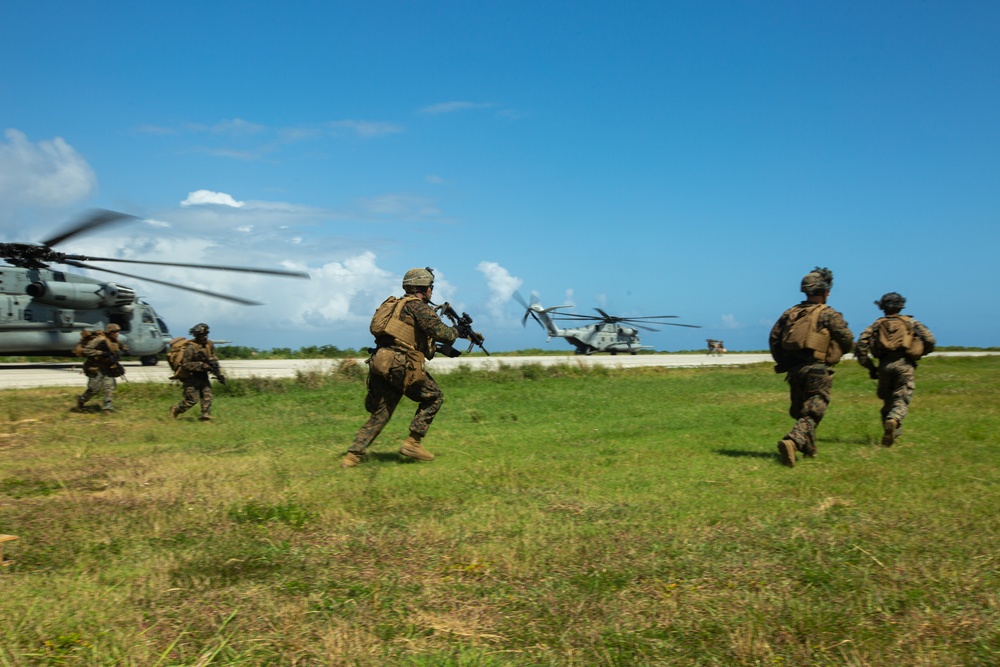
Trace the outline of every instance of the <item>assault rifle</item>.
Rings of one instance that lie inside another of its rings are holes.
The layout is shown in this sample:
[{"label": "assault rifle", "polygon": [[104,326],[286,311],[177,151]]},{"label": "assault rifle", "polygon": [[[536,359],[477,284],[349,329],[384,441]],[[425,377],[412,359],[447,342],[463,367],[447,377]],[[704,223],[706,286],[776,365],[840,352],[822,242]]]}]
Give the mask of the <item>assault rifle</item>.
[{"label": "assault rifle", "polygon": [[[435,312],[448,317],[457,331],[459,337],[470,341],[467,353],[472,351],[473,347],[478,346],[489,357],[489,352],[484,348],[485,337],[472,329],[473,320],[467,313],[463,312],[460,317],[449,302],[434,306]],[[438,344],[437,351],[451,358],[460,356],[461,352],[457,350],[450,344]]]},{"label": "assault rifle", "polygon": [[105,343],[105,350],[103,351],[103,355],[107,360],[108,374],[112,377],[121,379],[127,382],[127,378],[125,376],[126,371],[121,362],[121,353],[112,353]]},{"label": "assault rifle", "polygon": [[225,385],[226,383],[226,379],[221,370],[220,364],[217,358],[209,357],[204,350],[198,347],[198,355],[203,363],[204,363],[209,367],[208,371],[220,384]]}]

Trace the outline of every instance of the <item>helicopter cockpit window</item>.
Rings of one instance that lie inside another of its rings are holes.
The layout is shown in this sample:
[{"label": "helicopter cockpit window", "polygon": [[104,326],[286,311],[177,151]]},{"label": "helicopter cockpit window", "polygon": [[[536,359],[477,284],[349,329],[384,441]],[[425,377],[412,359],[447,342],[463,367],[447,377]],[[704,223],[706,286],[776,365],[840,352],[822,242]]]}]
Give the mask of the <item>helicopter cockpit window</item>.
[{"label": "helicopter cockpit window", "polygon": [[144,324],[150,324],[154,323],[154,319],[151,313],[147,312],[148,311],[143,311],[142,316],[142,320]]}]

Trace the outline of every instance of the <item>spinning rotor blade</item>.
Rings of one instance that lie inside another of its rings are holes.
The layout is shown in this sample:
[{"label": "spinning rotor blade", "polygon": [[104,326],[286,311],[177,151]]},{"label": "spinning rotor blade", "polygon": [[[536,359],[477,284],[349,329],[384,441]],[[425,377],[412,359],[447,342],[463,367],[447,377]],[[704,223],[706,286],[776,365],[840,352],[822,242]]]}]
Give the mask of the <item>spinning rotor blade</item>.
[{"label": "spinning rotor blade", "polygon": [[65,260],[66,264],[80,268],[104,272],[137,279],[208,296],[233,302],[245,305],[264,305],[260,302],[254,301],[238,297],[192,287],[175,283],[127,273],[120,272],[95,266],[88,265],[74,260]]},{"label": "spinning rotor blade", "polygon": [[139,218],[135,216],[113,211],[101,209],[96,209],[87,216],[66,231],[52,238],[42,242],[42,245],[49,247],[56,245],[72,237],[114,222],[126,220],[134,220]]},{"label": "spinning rotor blade", "polygon": [[675,323],[671,323],[663,322],[664,323],[659,323],[660,325],[671,326],[691,328],[703,328],[699,325],[695,325]]},{"label": "spinning rotor blade", "polygon": [[253,273],[310,279],[309,274],[305,272],[275,269],[266,269],[220,265],[197,264],[139,260],[134,260],[115,258],[93,257],[81,255],[66,255],[65,260],[113,262],[191,268]]},{"label": "spinning rotor blade", "polygon": [[[515,291],[512,295],[521,306],[525,308],[525,312],[522,318],[522,327],[526,326],[526,322],[529,316],[538,323],[543,326],[542,322],[538,315],[532,307],[528,305],[520,294]],[[533,301],[537,304],[537,299],[533,293]]]}]

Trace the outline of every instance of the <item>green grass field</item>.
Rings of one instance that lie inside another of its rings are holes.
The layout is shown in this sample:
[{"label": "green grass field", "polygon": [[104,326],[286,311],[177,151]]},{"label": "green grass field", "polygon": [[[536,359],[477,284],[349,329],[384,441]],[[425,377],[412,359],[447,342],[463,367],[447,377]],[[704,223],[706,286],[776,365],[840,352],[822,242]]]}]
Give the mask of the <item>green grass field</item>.
[{"label": "green grass field", "polygon": [[14,563],[0,570],[0,665],[406,665],[414,667],[652,665],[992,665],[1000,663],[1000,539],[997,437],[1000,358],[931,358],[918,369],[916,398],[900,444],[883,449],[873,381],[854,363],[838,366],[832,406],[819,430],[819,456],[792,469],[781,467],[774,444],[789,427],[786,384],[766,365],[711,369],[607,371],[529,366],[490,373],[458,372],[440,377],[447,401],[424,444],[439,457],[432,464],[405,462],[396,455],[414,405],[405,400],[363,466],[341,471],[339,459],[364,419],[362,367],[350,364],[333,374],[304,373],[294,380],[239,379],[217,393],[214,424],[197,422],[194,410],[175,423],[166,413],[180,393],[175,385],[121,385],[114,416],[69,412],[78,388],[0,391],[0,532],[21,537],[4,548]]}]

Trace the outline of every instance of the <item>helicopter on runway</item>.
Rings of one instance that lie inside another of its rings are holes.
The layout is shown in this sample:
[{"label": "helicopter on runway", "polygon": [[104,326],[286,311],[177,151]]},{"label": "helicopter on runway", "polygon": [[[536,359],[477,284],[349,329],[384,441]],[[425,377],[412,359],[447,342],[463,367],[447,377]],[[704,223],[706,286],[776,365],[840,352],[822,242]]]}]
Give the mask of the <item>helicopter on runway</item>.
[{"label": "helicopter on runway", "polygon": [[134,216],[107,210],[95,210],[61,233],[38,244],[0,242],[0,269],[0,355],[27,356],[70,356],[84,329],[102,329],[111,323],[118,324],[132,356],[138,357],[143,365],[155,365],[171,338],[166,324],[150,305],[138,297],[134,288],[118,283],[50,268],[51,263],[138,279],[246,305],[262,305],[256,301],[95,266],[90,262],[116,262],[243,272],[309,279],[308,273],[271,269],[136,260],[68,254],[54,250],[55,246],[73,237],[115,223],[139,219]]},{"label": "helicopter on runway", "polygon": [[[550,340],[554,337],[562,337],[574,345],[576,354],[590,355],[595,352],[608,352],[613,355],[623,351],[635,355],[638,351],[654,349],[650,346],[642,345],[639,338],[638,330],[658,332],[649,324],[697,328],[701,326],[660,321],[679,317],[671,315],[636,317],[619,317],[610,315],[600,308],[593,308],[600,316],[555,312],[572,306],[565,305],[545,308],[538,301],[536,295],[529,306],[519,294],[515,292],[514,297],[526,309],[522,321],[523,326],[530,316],[545,329]],[[576,322],[579,326],[563,329],[556,324],[557,320]]]}]

